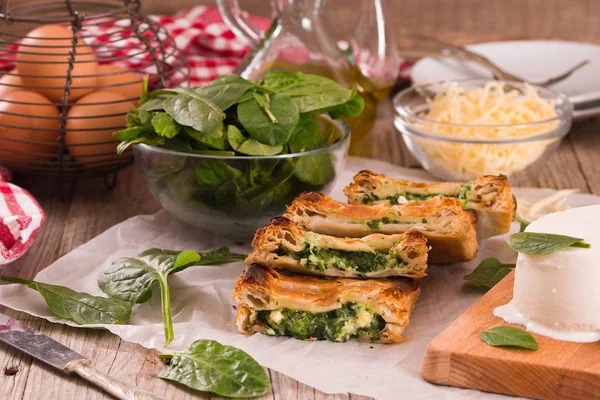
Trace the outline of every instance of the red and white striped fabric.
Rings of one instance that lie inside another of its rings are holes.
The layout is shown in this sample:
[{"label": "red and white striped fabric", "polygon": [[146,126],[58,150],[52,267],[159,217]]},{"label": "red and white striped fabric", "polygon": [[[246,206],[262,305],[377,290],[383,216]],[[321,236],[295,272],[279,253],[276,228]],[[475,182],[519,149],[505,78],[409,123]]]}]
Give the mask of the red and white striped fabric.
[{"label": "red and white striped fabric", "polygon": [[21,257],[31,245],[42,226],[45,220],[45,214],[36,200],[25,190],[4,180],[3,177],[9,176],[2,174],[2,168],[0,168],[0,267]]}]

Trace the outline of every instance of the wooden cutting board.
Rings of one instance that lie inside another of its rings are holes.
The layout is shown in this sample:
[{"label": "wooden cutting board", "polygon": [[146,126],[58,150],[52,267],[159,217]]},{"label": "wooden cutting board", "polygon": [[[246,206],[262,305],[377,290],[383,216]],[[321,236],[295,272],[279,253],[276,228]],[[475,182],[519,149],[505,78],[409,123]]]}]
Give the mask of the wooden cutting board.
[{"label": "wooden cutting board", "polygon": [[450,326],[430,342],[426,350],[421,372],[424,379],[432,383],[540,399],[600,399],[600,342],[592,343],[575,343],[558,341],[533,334],[540,347],[537,351],[532,351],[491,347],[480,340],[480,332],[501,325],[508,325],[501,319],[493,316],[493,309],[508,302],[512,298],[514,277],[512,272],[464,313]]}]

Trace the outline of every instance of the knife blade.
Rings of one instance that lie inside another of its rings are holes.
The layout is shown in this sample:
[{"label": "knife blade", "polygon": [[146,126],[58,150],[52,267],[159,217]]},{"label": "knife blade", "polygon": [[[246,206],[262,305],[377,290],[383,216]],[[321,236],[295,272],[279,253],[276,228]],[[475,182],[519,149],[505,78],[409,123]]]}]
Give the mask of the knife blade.
[{"label": "knife blade", "polygon": [[0,313],[0,341],[5,343],[53,367],[68,373],[74,373],[116,397],[123,400],[165,400],[163,398],[128,385],[98,371],[93,368],[90,360],[53,339],[17,320]]}]

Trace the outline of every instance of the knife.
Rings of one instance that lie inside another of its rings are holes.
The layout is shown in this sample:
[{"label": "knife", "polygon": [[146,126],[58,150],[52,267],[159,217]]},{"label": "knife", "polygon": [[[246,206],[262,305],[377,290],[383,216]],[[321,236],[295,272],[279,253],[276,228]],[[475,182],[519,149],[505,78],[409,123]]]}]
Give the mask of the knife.
[{"label": "knife", "polygon": [[37,359],[68,374],[74,373],[121,400],[165,400],[165,399],[126,384],[96,370],[91,365],[91,361],[51,338],[19,321],[0,313],[0,341],[12,346]]}]

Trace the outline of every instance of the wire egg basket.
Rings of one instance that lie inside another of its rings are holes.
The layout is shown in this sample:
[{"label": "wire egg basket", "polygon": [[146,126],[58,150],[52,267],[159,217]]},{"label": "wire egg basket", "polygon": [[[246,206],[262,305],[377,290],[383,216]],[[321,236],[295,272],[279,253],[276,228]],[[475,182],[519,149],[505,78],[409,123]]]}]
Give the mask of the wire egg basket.
[{"label": "wire egg basket", "polygon": [[[140,14],[140,2],[135,0],[0,0],[0,164],[29,177],[39,176],[57,178],[59,183],[83,177],[104,176],[107,187],[115,184],[117,171],[133,163],[131,152],[117,156],[112,133],[123,129],[126,123],[126,113],[139,101],[143,77],[147,77],[150,90],[163,87],[186,86],[190,71],[186,59],[168,32],[155,21]],[[46,33],[50,29],[69,33],[51,36]]]}]

